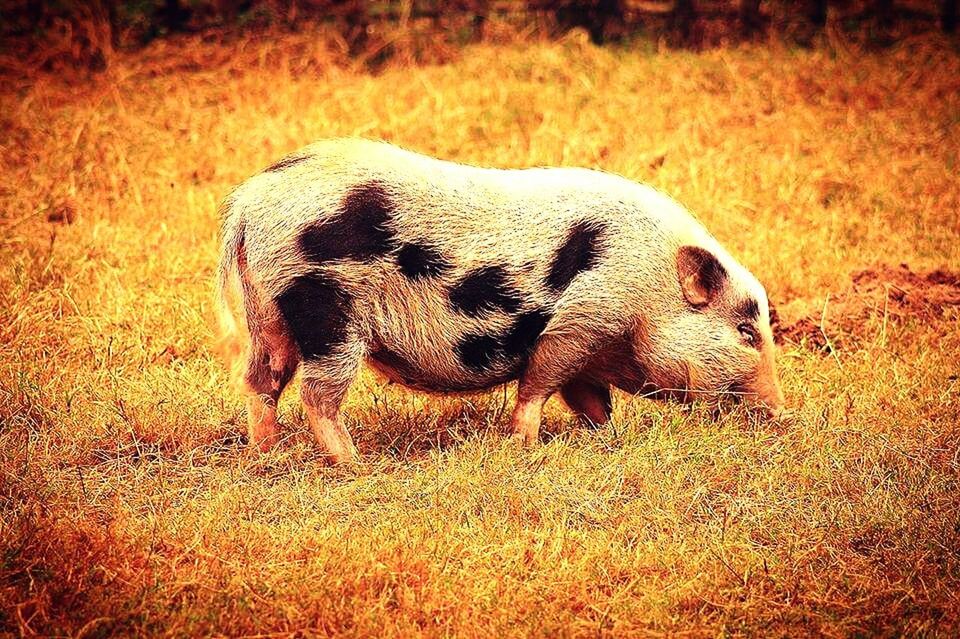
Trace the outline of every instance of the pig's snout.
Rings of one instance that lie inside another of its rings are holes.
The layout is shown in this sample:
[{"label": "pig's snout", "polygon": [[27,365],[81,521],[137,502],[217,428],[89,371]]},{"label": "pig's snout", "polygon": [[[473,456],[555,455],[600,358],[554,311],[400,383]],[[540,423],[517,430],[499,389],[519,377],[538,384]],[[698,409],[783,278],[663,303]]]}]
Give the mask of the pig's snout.
[{"label": "pig's snout", "polygon": [[773,379],[772,381],[759,380],[749,386],[737,386],[731,387],[734,392],[736,401],[743,401],[747,406],[761,410],[770,418],[777,419],[785,412],[785,399],[781,388],[777,380]]},{"label": "pig's snout", "polygon": [[777,380],[774,379],[769,382],[758,384],[757,392],[755,400],[757,405],[763,408],[771,419],[778,419],[783,413],[785,409],[785,399],[781,388]]}]

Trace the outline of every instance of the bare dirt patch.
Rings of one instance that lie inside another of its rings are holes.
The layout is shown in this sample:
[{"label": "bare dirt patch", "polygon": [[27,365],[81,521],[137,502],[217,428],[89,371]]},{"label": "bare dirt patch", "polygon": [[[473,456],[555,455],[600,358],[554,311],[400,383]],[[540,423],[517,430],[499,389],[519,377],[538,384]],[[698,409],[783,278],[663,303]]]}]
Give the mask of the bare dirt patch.
[{"label": "bare dirt patch", "polygon": [[912,317],[927,322],[940,322],[950,317],[953,309],[960,307],[960,274],[942,269],[919,273],[912,271],[905,263],[895,267],[884,265],[854,272],[847,288],[815,302],[808,300],[796,300],[778,307],[771,306],[771,325],[776,343],[802,343],[829,353],[846,336],[863,336],[866,324],[877,318],[889,323],[898,323]]}]

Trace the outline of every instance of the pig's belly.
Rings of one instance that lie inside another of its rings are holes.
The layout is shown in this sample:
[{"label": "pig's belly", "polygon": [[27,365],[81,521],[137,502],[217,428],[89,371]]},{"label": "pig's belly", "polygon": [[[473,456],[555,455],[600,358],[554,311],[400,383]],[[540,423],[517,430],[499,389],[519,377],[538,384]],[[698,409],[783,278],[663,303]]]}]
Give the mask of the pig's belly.
[{"label": "pig's belly", "polygon": [[519,376],[520,367],[516,366],[512,369],[464,373],[449,371],[431,371],[416,362],[414,358],[405,356],[380,345],[368,354],[367,361],[373,368],[385,376],[391,381],[412,389],[429,392],[443,393],[454,392],[474,392],[486,390],[515,379]]}]

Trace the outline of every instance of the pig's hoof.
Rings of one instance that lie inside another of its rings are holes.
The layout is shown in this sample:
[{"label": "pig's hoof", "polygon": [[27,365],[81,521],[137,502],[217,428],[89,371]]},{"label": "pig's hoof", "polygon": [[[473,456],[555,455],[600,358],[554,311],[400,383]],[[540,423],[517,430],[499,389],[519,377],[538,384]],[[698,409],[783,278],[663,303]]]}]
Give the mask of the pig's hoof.
[{"label": "pig's hoof", "polygon": [[796,418],[797,413],[794,409],[784,408],[769,410],[769,417],[774,421],[789,421]]},{"label": "pig's hoof", "polygon": [[255,446],[258,451],[262,453],[266,453],[276,446],[279,441],[279,433],[275,432],[267,434],[263,434],[251,437],[250,442],[252,446]]},{"label": "pig's hoof", "polygon": [[326,458],[328,462],[331,466],[341,466],[353,464],[361,462],[358,453],[354,450],[348,452],[327,453]]},{"label": "pig's hoof", "polygon": [[582,416],[579,420],[580,425],[585,428],[589,430],[598,430],[604,427],[608,423],[609,419],[608,417],[598,421],[590,417]]},{"label": "pig's hoof", "polygon": [[511,443],[521,448],[529,447],[533,445],[533,440],[524,433],[520,432],[515,432],[511,434],[510,439]]}]

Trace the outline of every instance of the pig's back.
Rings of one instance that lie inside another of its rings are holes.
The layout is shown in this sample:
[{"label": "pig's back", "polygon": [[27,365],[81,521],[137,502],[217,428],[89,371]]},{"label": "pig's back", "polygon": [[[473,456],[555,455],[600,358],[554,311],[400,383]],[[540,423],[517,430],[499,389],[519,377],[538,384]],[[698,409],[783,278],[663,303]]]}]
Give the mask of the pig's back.
[{"label": "pig's back", "polygon": [[522,370],[529,352],[543,333],[569,330],[607,332],[627,325],[644,287],[667,287],[663,265],[686,211],[663,204],[660,193],[616,176],[582,169],[481,169],[433,159],[381,143],[356,140],[333,140],[310,145],[249,180],[231,195],[230,204],[244,220],[247,257],[251,273],[266,297],[279,298],[297,278],[321,273],[349,294],[357,339],[363,340],[374,364],[393,378],[413,387],[438,391],[482,389],[514,377]]}]

